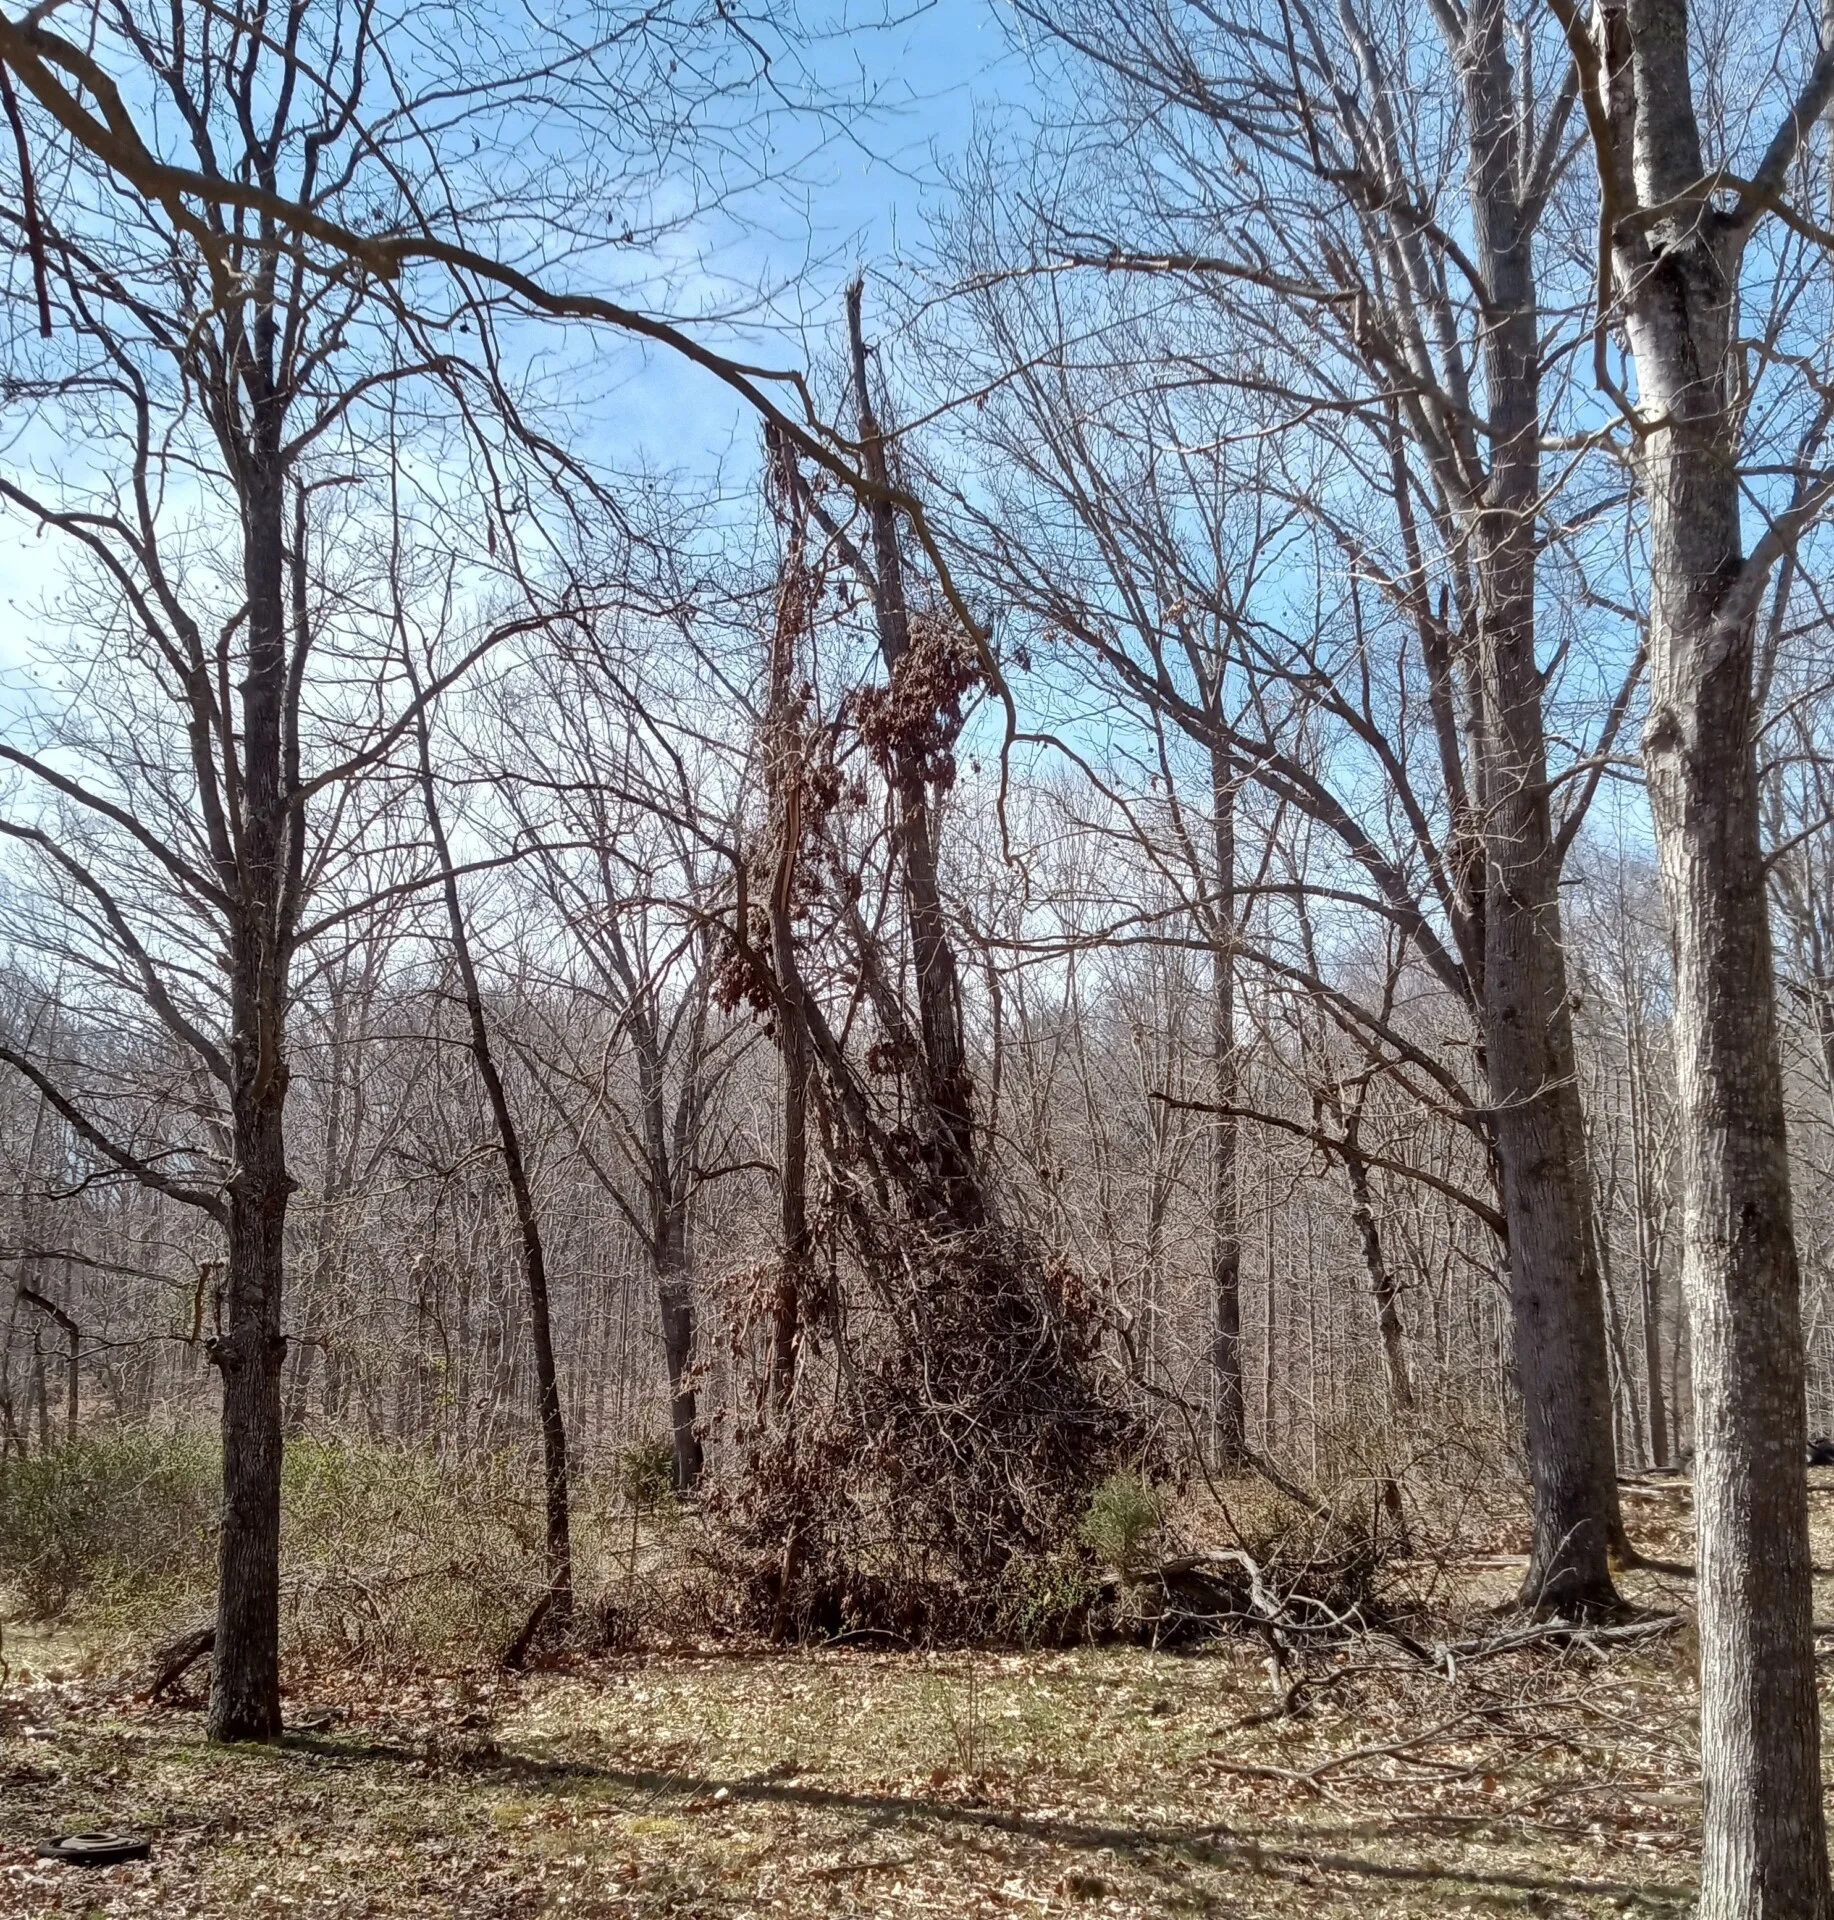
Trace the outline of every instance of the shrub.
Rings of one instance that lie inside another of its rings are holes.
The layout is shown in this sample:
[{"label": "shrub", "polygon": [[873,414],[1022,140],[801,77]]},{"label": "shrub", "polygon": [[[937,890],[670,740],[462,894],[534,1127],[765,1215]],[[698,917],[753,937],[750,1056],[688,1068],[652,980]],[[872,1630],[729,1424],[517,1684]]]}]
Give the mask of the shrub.
[{"label": "shrub", "polygon": [[1015,1557],[1004,1573],[994,1624],[994,1638],[1027,1647],[1064,1646],[1094,1636],[1096,1610],[1101,1599],[1100,1586],[1084,1554],[1074,1552],[1043,1556]]},{"label": "shrub", "polygon": [[[529,1452],[507,1451],[471,1460],[442,1460],[430,1453],[360,1442],[301,1438],[287,1444],[282,1487],[282,1630],[288,1660],[400,1664],[493,1657],[523,1618],[542,1580],[539,1464]],[[0,1603],[36,1619],[71,1617],[104,1631],[165,1638],[178,1625],[209,1616],[215,1589],[221,1453],[214,1439],[198,1433],[138,1430],[89,1437],[23,1461],[8,1461],[0,1478]],[[585,1488],[575,1510],[577,1560],[583,1581],[612,1556]]]},{"label": "shrub", "polygon": [[48,1620],[80,1607],[108,1614],[166,1613],[209,1591],[215,1572],[215,1532],[220,1501],[220,1454],[215,1446],[197,1435],[140,1432],[84,1437],[46,1453],[8,1462],[0,1473],[0,1564],[15,1605],[30,1617]]},{"label": "shrub", "polygon": [[667,1437],[633,1441],[621,1448],[616,1458],[614,1479],[618,1492],[628,1506],[647,1512],[663,1507],[675,1499],[673,1445]]},{"label": "shrub", "polygon": [[1094,1490],[1078,1531],[1083,1542],[1124,1580],[1130,1580],[1143,1570],[1143,1549],[1163,1524],[1166,1508],[1165,1497],[1137,1475],[1116,1472],[1100,1482]]},{"label": "shrub", "polygon": [[528,1462],[516,1453],[449,1462],[423,1450],[390,1448],[357,1441],[302,1439],[289,1443],[284,1474],[282,1544],[283,1626],[291,1651],[304,1657],[401,1665],[420,1657],[474,1657],[505,1642],[526,1610],[539,1535],[527,1511],[536,1493]]}]

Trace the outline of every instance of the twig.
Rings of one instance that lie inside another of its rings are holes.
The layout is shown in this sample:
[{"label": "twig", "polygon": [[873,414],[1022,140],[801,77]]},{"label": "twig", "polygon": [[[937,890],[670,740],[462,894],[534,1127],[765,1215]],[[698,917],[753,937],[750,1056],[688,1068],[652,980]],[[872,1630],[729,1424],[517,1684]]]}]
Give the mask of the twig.
[{"label": "twig", "polygon": [[901,1868],[913,1864],[915,1855],[905,1855],[887,1859],[848,1863],[809,1869],[798,1877],[806,1880],[835,1881],[854,1875]]}]

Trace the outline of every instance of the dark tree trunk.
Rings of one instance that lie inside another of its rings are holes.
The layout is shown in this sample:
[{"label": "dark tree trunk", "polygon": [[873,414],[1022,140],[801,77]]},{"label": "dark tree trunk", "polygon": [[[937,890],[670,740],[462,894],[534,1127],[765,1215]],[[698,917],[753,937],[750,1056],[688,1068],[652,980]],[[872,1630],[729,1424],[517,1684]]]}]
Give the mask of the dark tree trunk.
[{"label": "dark tree trunk", "polygon": [[1645,1263],[1641,1269],[1641,1291],[1648,1447],[1652,1466],[1669,1466],[1671,1451],[1667,1398],[1662,1377],[1663,1361],[1660,1308],[1660,1272]]},{"label": "dark tree trunk", "polygon": [[[1210,745],[1214,897],[1211,907],[1211,1048],[1214,1104],[1211,1139],[1210,1260],[1213,1319],[1211,1366],[1215,1409],[1215,1444],[1220,1463],[1239,1465],[1247,1452],[1246,1417],[1241,1341],[1241,1255],[1238,1174],[1239,1118],[1239,1061],[1235,1037],[1236,937],[1235,830],[1236,781],[1226,747],[1214,738]],[[1216,697],[1222,698],[1221,665]]]},{"label": "dark tree trunk", "polygon": [[698,1122],[703,1027],[698,1010],[689,1024],[685,1064],[671,1129],[666,1111],[666,1081],[660,1023],[653,995],[626,969],[629,1000],[625,1014],[637,1055],[641,1127],[649,1208],[646,1232],[656,1285],[671,1406],[671,1441],[674,1489],[684,1495],[697,1486],[703,1467],[703,1450],[696,1430],[697,1402],[692,1373],[695,1341],[695,1297],[689,1246],[691,1167]]},{"label": "dark tree trunk", "polygon": [[1662,1342],[1660,1253],[1653,1214],[1654,1205],[1645,1136],[1647,1122],[1646,1065],[1641,1035],[1641,1013],[1632,1010],[1627,1045],[1633,1161],[1634,1197],[1650,1463],[1658,1468],[1669,1465],[1671,1445]]},{"label": "dark tree trunk", "polygon": [[51,1447],[47,1378],[42,1343],[35,1329],[32,1352],[32,1397],[36,1410],[39,1451],[41,1455],[49,1452]]},{"label": "dark tree trunk", "polygon": [[[1399,1415],[1413,1411],[1414,1393],[1406,1358],[1404,1331],[1398,1308],[1398,1291],[1385,1255],[1371,1192],[1369,1165],[1355,1146],[1361,1103],[1345,1129],[1344,1161],[1352,1197],[1352,1222],[1356,1228],[1377,1309],[1391,1413]],[[1400,1482],[1385,1469],[1378,1479],[1377,1496],[1392,1525],[1396,1549],[1405,1555],[1412,1550]]]},{"label": "dark tree trunk", "polygon": [[1405,1350],[1405,1331],[1398,1309],[1399,1290],[1388,1264],[1373,1204],[1368,1163],[1355,1148],[1353,1134],[1347,1138],[1343,1152],[1352,1199],[1351,1216],[1359,1240],[1376,1307],[1391,1411],[1399,1414],[1411,1412],[1416,1402]]},{"label": "dark tree trunk", "polygon": [[[794,910],[802,828],[802,761],[804,749],[795,691],[798,644],[808,616],[804,509],[800,490],[792,481],[785,486],[791,521],[770,644],[767,709],[763,731],[766,781],[776,847],[766,916],[771,968],[777,985],[776,1025],[781,1072],[778,1263],[772,1306],[766,1401],[777,1412],[788,1408],[794,1385],[811,1264],[811,1245],[807,1211],[808,1109],[811,1060],[810,1036],[795,945]],[[789,454],[778,448],[786,477],[795,471]]]},{"label": "dark tree trunk", "polygon": [[693,1367],[693,1280],[686,1269],[677,1268],[657,1276],[657,1297],[663,1309],[663,1360],[668,1370],[668,1439],[674,1455],[674,1485],[678,1494],[691,1494],[701,1483],[701,1438],[694,1428],[699,1417],[689,1368]]},{"label": "dark tree trunk", "polygon": [[[807,1204],[809,1044],[799,1005],[790,1000],[779,1015],[782,1098],[779,1176],[779,1270],[772,1324],[769,1399],[774,1407],[786,1406],[794,1383],[803,1317],[809,1295],[813,1251]],[[775,963],[780,981],[796,978],[787,905],[780,911],[773,907],[771,932]]]},{"label": "dark tree trunk", "polygon": [[684,1248],[671,1248],[657,1268],[657,1282],[665,1359],[671,1397],[671,1438],[675,1491],[686,1495],[698,1485],[703,1469],[703,1447],[696,1431],[697,1401],[692,1376],[694,1333],[693,1283]]},{"label": "dark tree trunk", "polygon": [[438,806],[427,718],[423,709],[416,717],[420,782],[429,829],[441,873],[448,927],[467,1012],[472,1055],[487,1094],[513,1204],[521,1252],[535,1362],[539,1426],[543,1444],[548,1612],[557,1619],[570,1618],[573,1600],[569,1468],[565,1427],[553,1341],[544,1244],[520,1135],[491,1043],[450,850]]},{"label": "dark tree trunk", "polygon": [[223,1332],[210,1343],[210,1356],[221,1373],[224,1494],[221,1531],[217,1635],[213,1652],[208,1731],[217,1740],[273,1740],[282,1731],[279,1685],[279,1574],[282,1453],[281,1377],[286,1345],[281,1329],[285,1220],[292,1182],[286,1170],[281,1099],[273,1095],[237,1120],[235,1135],[238,1172],[230,1189]]},{"label": "dark tree trunk", "polygon": [[[79,1415],[81,1335],[78,1323],[68,1311],[34,1289],[22,1286],[18,1290],[18,1298],[25,1300],[53,1320],[64,1334],[66,1343],[66,1439],[73,1444],[78,1437]],[[68,1296],[68,1262],[66,1262],[66,1292]]]},{"label": "dark tree trunk", "polygon": [[281,1375],[286,1348],[282,1327],[285,1221],[293,1183],[286,1161],[283,1112],[289,1083],[283,1036],[291,953],[289,902],[296,896],[300,837],[289,806],[291,758],[297,749],[287,721],[284,508],[279,473],[264,461],[245,479],[242,499],[249,644],[242,696],[243,741],[242,900],[231,928],[230,1099],[235,1166],[228,1190],[223,1326],[208,1349],[222,1377],[223,1502],[218,1613],[208,1726],[212,1738],[270,1740],[279,1736],[279,1563],[282,1439]]},{"label": "dark tree trunk", "polygon": [[[957,963],[943,912],[928,775],[921,753],[901,734],[890,744],[887,770],[896,803],[896,829],[916,986],[923,1061],[923,1098],[945,1213],[961,1226],[976,1227],[987,1217],[986,1196],[979,1177]],[[913,645],[895,507],[882,493],[867,503],[872,537],[872,595],[881,657],[894,686]],[[848,290],[846,303],[860,431],[862,472],[875,489],[890,487],[884,432],[872,404],[861,314],[863,284],[857,281]]]}]

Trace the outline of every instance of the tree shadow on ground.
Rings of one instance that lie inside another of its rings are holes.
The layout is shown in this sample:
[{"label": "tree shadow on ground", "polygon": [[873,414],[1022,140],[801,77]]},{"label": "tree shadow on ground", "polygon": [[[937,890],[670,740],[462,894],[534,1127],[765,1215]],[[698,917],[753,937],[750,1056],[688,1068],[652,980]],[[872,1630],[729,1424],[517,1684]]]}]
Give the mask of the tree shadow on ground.
[{"label": "tree shadow on ground", "polygon": [[[1473,1889],[1480,1897],[1515,1894],[1530,1905],[1553,1898],[1611,1900],[1623,1909],[1668,1914],[1693,1903],[1693,1889],[1652,1882],[1564,1876],[1429,1860],[1409,1864],[1342,1850],[1343,1841],[1425,1824],[1448,1838],[1456,1825],[1468,1843],[1476,1837],[1460,1817],[1429,1816],[1333,1828],[1329,1844],[1311,1844],[1304,1824],[1266,1835],[1225,1823],[1110,1824],[934,1797],[818,1786],[771,1775],[725,1775],[658,1768],[621,1768],[583,1759],[497,1751],[485,1756],[454,1755],[447,1763],[472,1775],[513,1782],[525,1791],[553,1792],[584,1787],[629,1796],[654,1809],[670,1802],[709,1803],[719,1794],[729,1809],[752,1805],[853,1816],[865,1833],[925,1826],[941,1844],[973,1845],[978,1834],[999,1834],[1047,1848],[1116,1855],[1155,1877],[1171,1881],[1187,1902],[1200,1892],[1175,1876],[1174,1863],[1291,1879],[1305,1885],[1316,1874],[1384,1884]],[[397,1743],[294,1734],[283,1743],[288,1749],[348,1762],[426,1763],[428,1751]],[[1505,1836],[1511,1823],[1502,1815],[1484,1823]]]}]

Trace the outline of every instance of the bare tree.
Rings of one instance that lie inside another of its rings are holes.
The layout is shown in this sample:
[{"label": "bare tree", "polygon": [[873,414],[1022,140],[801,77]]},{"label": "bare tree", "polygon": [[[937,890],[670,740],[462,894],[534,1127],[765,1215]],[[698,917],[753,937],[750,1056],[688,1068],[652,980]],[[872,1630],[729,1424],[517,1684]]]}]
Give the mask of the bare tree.
[{"label": "bare tree", "polygon": [[441,811],[433,762],[430,718],[420,699],[421,677],[412,658],[411,643],[404,640],[402,662],[415,697],[414,722],[420,791],[440,880],[452,957],[465,1007],[472,1056],[487,1095],[515,1215],[534,1348],[538,1413],[542,1441],[547,1570],[544,1604],[561,1621],[571,1616],[573,1599],[569,1464],[550,1309],[547,1261],[539,1213],[525,1155],[522,1134],[498,1065],[476,970],[454,858]]},{"label": "bare tree", "polygon": [[[505,625],[475,633],[468,658],[442,654],[426,687],[406,690],[365,634],[361,492],[382,436],[377,411],[402,384],[429,381],[456,421],[508,420],[507,446],[528,446],[498,363],[475,370],[426,339],[337,256],[316,267],[285,228],[235,203],[239,185],[349,212],[370,79],[368,13],[318,15],[300,4],[277,39],[252,17],[215,34],[189,34],[184,17],[115,5],[97,9],[96,36],[186,133],[189,191],[118,197],[92,158],[101,126],[52,79],[46,60],[124,126],[121,96],[90,55],[8,20],[0,26],[8,66],[22,58],[54,102],[30,130],[56,153],[60,190],[9,236],[46,288],[41,342],[17,332],[14,401],[35,406],[39,430],[82,439],[91,461],[38,475],[26,456],[0,482],[0,496],[17,515],[61,534],[76,565],[63,613],[93,671],[38,746],[7,745],[18,807],[4,830],[36,863],[53,907],[45,937],[116,1009],[131,1002],[184,1063],[162,1101],[102,1101],[76,1064],[12,1034],[0,1056],[39,1090],[104,1168],[199,1209],[222,1230],[226,1261],[212,1357],[223,1382],[224,1512],[210,1723],[217,1738],[272,1738],[280,1731],[278,1582],[286,1214],[295,1183],[287,1155],[288,1029],[298,955],[363,911],[363,853],[388,835],[361,794],[429,698],[504,637]],[[313,544],[332,525],[347,537],[326,557]]]},{"label": "bare tree", "polygon": [[[1259,612],[1193,547],[1173,566],[1183,522],[1087,481],[1092,440],[1112,449],[1114,430],[1087,418],[1095,368],[1163,367],[1165,428],[1140,455],[1153,484],[1215,498],[1217,447],[1272,439],[1287,449],[1286,495],[1331,545],[1335,563],[1375,590],[1415,666],[1402,671],[1325,647],[1293,668],[1295,693],[1345,723],[1372,671],[1418,687],[1429,752],[1403,766],[1367,733],[1359,744],[1409,820],[1425,886],[1374,854],[1380,835],[1287,770],[1286,743],[1249,719],[1223,730],[1186,687],[1173,704],[1194,738],[1226,745],[1246,777],[1282,783],[1331,830],[1468,1006],[1481,1034],[1485,1125],[1494,1142],[1518,1318],[1517,1350],[1538,1519],[1524,1599],[1551,1607],[1609,1607],[1611,1555],[1624,1547],[1611,1446],[1608,1362],[1560,929],[1557,876],[1634,689],[1635,671],[1599,703],[1592,744],[1570,773],[1550,768],[1545,720],[1551,688],[1536,655],[1542,524],[1566,475],[1544,475],[1544,370],[1571,351],[1571,333],[1545,311],[1535,245],[1561,166],[1575,94],[1533,23],[1520,29],[1544,56],[1514,61],[1516,31],[1499,0],[1417,16],[1385,6],[1289,9],[1284,39],[1251,18],[1192,7],[1131,10],[1095,4],[1025,8],[1045,56],[1091,82],[1102,105],[1086,126],[1069,179],[1048,188],[1035,232],[968,264],[980,313],[999,303],[989,275],[1061,276],[1066,269],[1141,280],[1139,294],[1075,302],[1056,344],[1008,321],[1003,339],[1017,392],[1052,410],[1047,479],[1126,532],[1126,546],[1092,533],[1119,626],[1094,623],[1136,698],[1166,702],[1168,683],[1145,656],[1191,645],[1180,629],[1229,599],[1236,656],[1266,655],[1285,622],[1276,603]],[[1565,780],[1570,804],[1556,821],[1551,796]],[[1134,373],[1139,425],[1151,382]]]},{"label": "bare tree", "polygon": [[[1770,111],[1776,131],[1746,164],[1731,143],[1711,165],[1696,100],[1695,45],[1684,0],[1602,0],[1588,20],[1566,0],[1555,0],[1583,93],[1601,200],[1595,376],[1623,411],[1647,516],[1651,703],[1643,750],[1675,953],[1675,1030],[1684,1221],[1682,1271],[1692,1328],[1702,1661],[1703,1915],[1826,1915],[1833,1906],[1822,1803],[1806,1501],[1804,1367],[1758,768],[1754,668],[1758,613],[1772,570],[1828,501],[1826,478],[1797,486],[1748,553],[1741,524],[1749,414],[1741,367],[1741,288],[1752,274],[1757,314],[1788,310],[1773,263],[1751,261],[1751,241],[1769,215],[1800,225],[1789,198],[1805,182],[1808,136],[1834,96],[1834,48],[1799,45],[1802,87]],[[1638,390],[1633,404],[1614,376],[1608,326],[1622,324]],[[1790,449],[1792,469],[1814,461],[1813,438]]]},{"label": "bare tree", "polygon": [[[697,716],[665,682],[668,669],[694,661],[696,645],[657,616],[576,637],[530,665],[529,682],[499,721],[508,745],[503,771],[490,776],[528,845],[532,895],[563,932],[563,959],[542,970],[564,994],[564,1019],[526,1028],[518,1045],[572,1135],[573,1148],[645,1249],[656,1293],[670,1396],[675,1482],[683,1494],[697,1485],[704,1465],[697,1399],[696,1216],[718,1183],[759,1167],[736,1149],[721,1093],[752,1035],[721,1016],[713,1001],[717,947],[738,850],[733,822],[744,789],[744,753],[716,724],[696,737]],[[585,1006],[603,1010],[603,1025],[581,1017]]]}]

